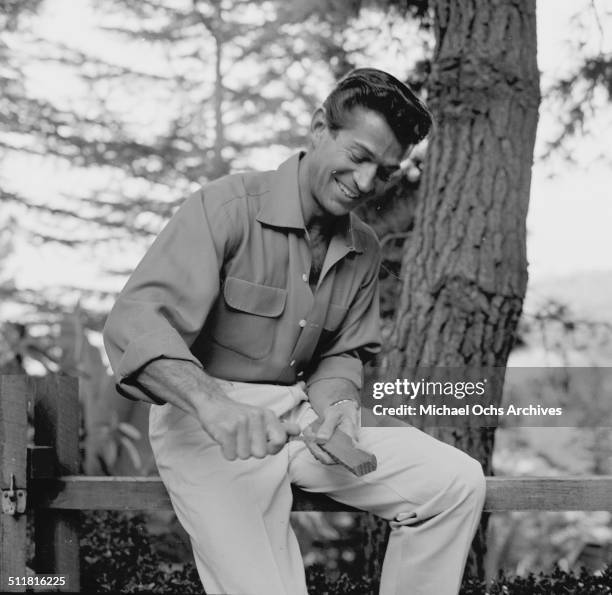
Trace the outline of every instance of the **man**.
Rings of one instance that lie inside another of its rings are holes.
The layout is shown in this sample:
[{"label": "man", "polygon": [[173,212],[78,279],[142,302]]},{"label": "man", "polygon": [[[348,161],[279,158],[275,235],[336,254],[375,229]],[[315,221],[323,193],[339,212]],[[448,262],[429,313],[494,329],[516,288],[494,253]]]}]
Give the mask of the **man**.
[{"label": "man", "polygon": [[[119,296],[105,327],[105,344],[122,394],[151,402],[150,439],[160,473],[179,519],[191,537],[197,568],[207,593],[279,595],[306,595],[303,566],[296,539],[289,524],[292,482],[309,491],[324,492],[344,503],[373,512],[390,521],[392,529],[383,569],[381,594],[456,594],[484,498],[484,481],[480,465],[465,454],[411,427],[385,428],[358,427],[363,363],[380,349],[377,280],[381,250],[373,232],[352,213],[359,204],[384,192],[408,150],[426,135],[432,122],[428,111],[407,86],[385,72],[363,68],[346,75],[312,117],[309,150],[286,161],[277,171],[230,175],[206,185],[185,202],[153,244]],[[336,464],[320,447],[338,426],[378,459],[378,470],[359,478]],[[314,440],[288,441],[319,417],[323,421]]]}]

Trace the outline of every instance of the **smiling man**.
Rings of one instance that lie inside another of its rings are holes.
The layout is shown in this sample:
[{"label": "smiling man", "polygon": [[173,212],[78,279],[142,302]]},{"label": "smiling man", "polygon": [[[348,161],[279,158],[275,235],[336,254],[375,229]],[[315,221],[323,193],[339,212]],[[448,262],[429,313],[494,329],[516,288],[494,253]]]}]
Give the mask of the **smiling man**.
[{"label": "smiling man", "polygon": [[[363,202],[383,194],[410,147],[425,137],[431,125],[430,113],[409,88],[387,73],[373,69],[358,69],[342,79],[312,119],[308,151],[290,158],[275,171],[232,174],[208,184],[188,198],[153,244],[121,292],[107,322],[103,337],[121,394],[150,402],[150,438],[157,465],[178,517],[191,538],[198,571],[207,593],[270,595],[307,595],[304,570],[296,538],[290,526],[291,483],[387,518],[392,528],[380,586],[382,594],[456,595],[484,498],[484,480],[479,463],[461,452],[413,428],[361,428],[359,422],[363,363],[379,351],[378,278],[380,247],[373,231],[351,212]],[[336,465],[320,446],[339,426],[362,448],[377,455],[378,469],[361,478]],[[316,436],[304,441],[288,441],[319,418],[322,422]]]}]

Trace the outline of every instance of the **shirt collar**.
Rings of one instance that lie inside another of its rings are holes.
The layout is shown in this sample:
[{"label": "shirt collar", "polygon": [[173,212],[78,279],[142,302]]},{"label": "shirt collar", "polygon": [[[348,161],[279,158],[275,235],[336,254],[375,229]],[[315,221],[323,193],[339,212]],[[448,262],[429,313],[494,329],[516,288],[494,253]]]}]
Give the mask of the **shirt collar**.
[{"label": "shirt collar", "polygon": [[[299,161],[304,152],[294,155],[280,165],[276,171],[271,172],[269,193],[264,198],[260,209],[256,217],[259,222],[276,227],[300,229],[305,230],[299,195],[298,174]],[[363,252],[363,244],[356,228],[356,217],[352,212],[340,218],[336,227],[336,235],[341,237],[348,249],[358,252]]]}]

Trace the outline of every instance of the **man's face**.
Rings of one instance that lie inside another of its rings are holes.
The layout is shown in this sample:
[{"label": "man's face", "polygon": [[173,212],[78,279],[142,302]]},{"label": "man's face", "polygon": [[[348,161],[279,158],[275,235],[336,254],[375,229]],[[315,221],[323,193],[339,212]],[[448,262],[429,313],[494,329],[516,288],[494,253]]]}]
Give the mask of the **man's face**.
[{"label": "man's face", "polygon": [[358,106],[347,115],[345,127],[337,131],[331,132],[326,124],[323,112],[319,110],[314,114],[311,129],[312,149],[310,158],[309,181],[310,192],[315,203],[315,212],[320,215],[342,216],[370,199],[381,196],[388,187],[393,175],[397,173],[404,151],[384,118],[376,112]]}]

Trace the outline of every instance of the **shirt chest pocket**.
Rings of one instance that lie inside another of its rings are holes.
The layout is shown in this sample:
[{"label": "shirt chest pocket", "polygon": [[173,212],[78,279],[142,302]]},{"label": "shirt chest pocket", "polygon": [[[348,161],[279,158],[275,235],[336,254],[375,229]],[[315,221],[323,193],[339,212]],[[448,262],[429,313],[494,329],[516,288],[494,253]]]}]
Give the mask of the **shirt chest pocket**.
[{"label": "shirt chest pocket", "polygon": [[223,287],[223,296],[220,305],[220,311],[213,329],[212,334],[214,341],[227,348],[253,359],[260,359],[266,357],[272,351],[278,321],[285,308],[287,293],[285,289],[262,285],[234,277],[227,277]]}]

